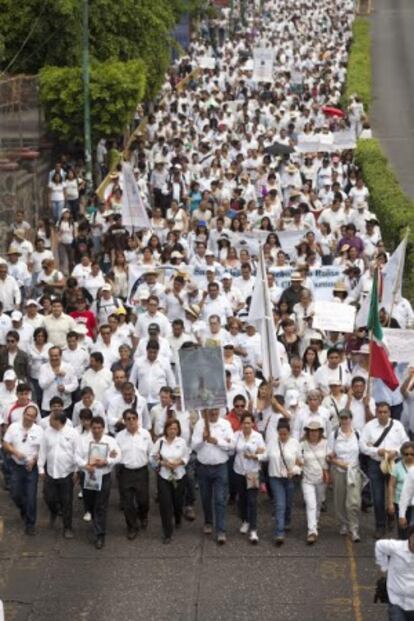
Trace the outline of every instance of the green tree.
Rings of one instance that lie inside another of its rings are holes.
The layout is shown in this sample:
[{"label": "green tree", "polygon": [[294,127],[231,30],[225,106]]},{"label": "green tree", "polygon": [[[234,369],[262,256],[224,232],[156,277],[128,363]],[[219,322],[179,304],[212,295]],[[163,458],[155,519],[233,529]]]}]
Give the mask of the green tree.
[{"label": "green tree", "polygon": [[[140,60],[131,60],[126,62],[116,62],[93,63],[91,70],[91,115],[93,139],[122,133],[131,120],[138,101],[142,99],[145,92],[146,80],[146,65]],[[40,98],[45,107],[50,129],[57,138],[66,141],[80,141],[83,134],[83,91],[81,69],[76,67],[46,67],[40,71]]]}]

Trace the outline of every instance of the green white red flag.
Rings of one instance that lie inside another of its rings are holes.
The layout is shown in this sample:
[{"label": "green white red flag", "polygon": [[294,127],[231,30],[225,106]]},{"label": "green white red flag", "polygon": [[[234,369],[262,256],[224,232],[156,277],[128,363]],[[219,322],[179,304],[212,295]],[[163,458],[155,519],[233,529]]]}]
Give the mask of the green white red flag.
[{"label": "green white red flag", "polygon": [[387,353],[383,340],[383,332],[379,317],[379,281],[380,277],[379,270],[376,270],[374,275],[367,326],[370,340],[370,365],[369,372],[371,377],[381,379],[391,390],[395,390],[399,385],[399,383]]}]

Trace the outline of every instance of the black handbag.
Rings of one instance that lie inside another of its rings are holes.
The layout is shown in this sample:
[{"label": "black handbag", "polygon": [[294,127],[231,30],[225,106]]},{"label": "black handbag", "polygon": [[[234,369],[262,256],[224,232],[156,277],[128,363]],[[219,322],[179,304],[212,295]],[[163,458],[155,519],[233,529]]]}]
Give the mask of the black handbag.
[{"label": "black handbag", "polygon": [[387,581],[384,575],[377,580],[376,585],[374,597],[374,603],[389,603],[387,588]]}]

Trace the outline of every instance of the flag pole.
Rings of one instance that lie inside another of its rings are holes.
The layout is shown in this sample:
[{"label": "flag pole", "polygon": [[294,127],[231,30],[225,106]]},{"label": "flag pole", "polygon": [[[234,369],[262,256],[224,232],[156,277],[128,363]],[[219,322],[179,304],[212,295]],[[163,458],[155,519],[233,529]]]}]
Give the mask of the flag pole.
[{"label": "flag pole", "polygon": [[270,345],[270,337],[269,330],[270,328],[268,318],[268,313],[270,310],[268,303],[267,286],[266,273],[263,250],[263,246],[260,246],[260,257],[261,269],[263,277],[263,299],[265,319],[265,323],[267,346],[267,351],[269,371],[269,383],[272,388],[273,378],[272,361]]}]

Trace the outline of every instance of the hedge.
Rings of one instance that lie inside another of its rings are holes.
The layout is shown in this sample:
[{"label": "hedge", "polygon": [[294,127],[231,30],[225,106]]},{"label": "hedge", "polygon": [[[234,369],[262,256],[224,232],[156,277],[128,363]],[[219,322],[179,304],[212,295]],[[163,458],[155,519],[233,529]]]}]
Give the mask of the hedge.
[{"label": "hedge", "polygon": [[[407,225],[411,227],[405,265],[403,288],[404,297],[414,300],[414,203],[402,189],[395,174],[382,150],[380,143],[377,139],[364,139],[358,141],[355,157],[370,193],[370,208],[377,216],[380,226],[383,239],[388,250],[393,251],[400,242],[405,232]],[[353,27],[353,38],[350,52],[346,84],[343,97],[343,103],[348,104],[350,94],[359,94],[368,112],[372,99],[371,60],[371,44],[370,23],[368,19],[356,17]]]},{"label": "hedge", "polygon": [[414,299],[414,202],[403,191],[389,163],[382,150],[380,143],[376,138],[368,140],[359,140],[356,151],[356,163],[361,169],[364,180],[370,192],[370,204],[379,221],[383,239],[388,250],[393,250],[399,244],[408,224],[412,226],[410,233],[405,266],[404,291],[405,296]]},{"label": "hedge", "polygon": [[365,109],[368,111],[372,101],[372,82],[371,59],[371,43],[370,24],[367,18],[356,17],[354,21],[352,32],[352,43],[348,61],[348,65],[346,85],[342,101],[344,107],[348,104],[350,96],[354,94],[358,95],[364,104]]}]

